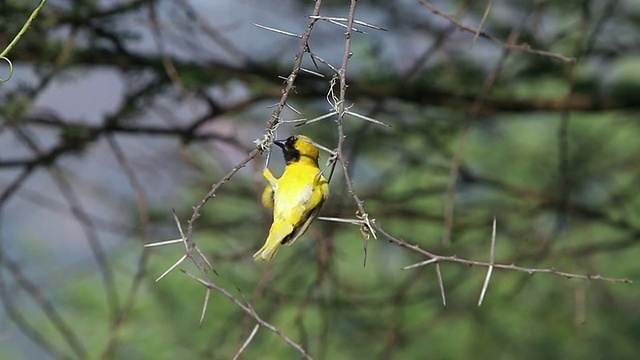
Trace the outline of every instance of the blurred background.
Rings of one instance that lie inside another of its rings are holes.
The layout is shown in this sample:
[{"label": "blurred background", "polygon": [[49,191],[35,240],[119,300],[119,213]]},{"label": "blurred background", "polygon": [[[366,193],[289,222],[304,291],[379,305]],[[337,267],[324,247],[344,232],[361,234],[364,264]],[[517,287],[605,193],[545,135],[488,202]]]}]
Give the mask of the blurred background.
[{"label": "blurred background", "polygon": [[[225,296],[212,292],[202,326],[199,322],[206,288],[177,270],[158,282],[154,280],[185,253],[182,244],[146,249],[142,244],[180,237],[171,210],[185,225],[202,196],[256,146],[279,99],[300,45],[300,39],[259,28],[254,23],[297,34],[305,32],[315,2],[287,0],[49,0],[8,57],[16,67],[11,79],[0,84],[0,359],[231,359],[253,332],[255,320]],[[640,3],[634,0],[528,1],[359,1],[355,18],[388,31],[359,26],[352,36],[346,101],[353,111],[392,125],[386,128],[355,117],[346,117],[344,149],[355,188],[370,216],[392,236],[439,255],[488,262],[492,221],[497,220],[495,262],[631,280],[640,278],[640,121]],[[403,271],[404,266],[428,259],[378,233],[368,243],[365,267],[362,234],[356,225],[316,220],[305,236],[268,263],[256,263],[251,256],[264,242],[272,214],[261,206],[263,157],[256,158],[219,189],[195,224],[194,239],[220,275],[209,278],[318,359],[636,359],[640,351],[640,290],[637,285],[495,269],[481,308],[477,304],[487,269],[447,261],[440,264],[447,304],[443,306],[434,264]],[[316,118],[332,110],[327,100],[332,71],[306,54],[302,66],[325,76],[301,72],[287,103],[281,119]],[[345,46],[345,28],[318,20],[308,40],[312,52],[339,69]],[[261,326],[239,358],[253,359],[295,359],[301,355],[274,333]],[[0,2],[0,49],[12,40],[40,1],[8,0]],[[357,209],[338,167],[331,181],[331,197],[322,210],[322,216],[355,218]],[[306,134],[332,150],[339,143],[335,117],[298,127],[282,123],[276,135]],[[321,1],[322,16],[347,17],[349,1]],[[268,165],[277,176],[285,166],[277,148]],[[0,78],[9,77],[8,63],[0,61]],[[179,268],[198,273],[188,260]]]}]

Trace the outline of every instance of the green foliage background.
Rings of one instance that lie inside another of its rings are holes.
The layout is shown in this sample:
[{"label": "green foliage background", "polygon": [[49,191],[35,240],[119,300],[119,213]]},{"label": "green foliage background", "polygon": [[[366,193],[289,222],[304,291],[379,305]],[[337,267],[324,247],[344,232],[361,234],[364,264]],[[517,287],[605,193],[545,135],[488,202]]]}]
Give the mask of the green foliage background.
[{"label": "green foliage background", "polygon": [[[278,35],[254,29],[251,33],[283,52],[267,55],[242,48],[244,33],[211,14],[215,30],[240,48],[251,62],[234,61],[231,47],[213,48],[204,26],[184,23],[190,16],[186,8],[167,1],[94,2],[68,1],[48,4],[24,40],[10,55],[16,65],[33,72],[33,82],[18,74],[0,95],[0,146],[18,148],[24,153],[0,155],[0,210],[9,218],[19,202],[34,191],[30,180],[18,180],[20,172],[47,177],[59,166],[91,213],[99,204],[127,217],[108,226],[93,217],[95,230],[117,236],[105,247],[121,306],[127,301],[136,271],[145,271],[130,308],[116,317],[108,308],[98,265],[84,257],[56,253],[46,237],[25,235],[28,222],[2,223],[0,358],[77,358],[42,300],[47,301],[92,358],[137,359],[231,359],[255,327],[255,321],[220,293],[213,292],[201,327],[198,323],[206,289],[177,270],[158,283],[153,281],[182,255],[182,245],[153,249],[144,260],[142,243],[178,236],[170,211],[172,207],[184,222],[210,186],[227,173],[260,135],[283,86],[279,75],[289,74],[297,42],[281,43]],[[482,37],[470,48],[474,34],[459,31],[421,5],[390,2],[359,3],[357,14],[390,30],[355,36],[347,97],[357,111],[390,124],[388,129],[348,117],[346,147],[355,187],[370,214],[389,234],[437,254],[487,262],[489,255],[492,218],[497,218],[496,262],[634,280],[640,278],[640,198],[638,194],[640,141],[638,43],[627,34],[640,32],[640,9],[633,1],[529,2],[494,1],[484,29],[505,41],[515,28],[520,32],[517,43],[575,58],[577,63],[567,63],[522,51],[510,51]],[[356,226],[318,220],[296,245],[282,249],[272,263],[255,263],[251,256],[265,238],[271,215],[260,206],[262,158],[235,175],[206,206],[196,225],[196,241],[220,273],[210,278],[319,359],[604,359],[635,359],[640,352],[640,290],[636,283],[627,284],[567,279],[557,276],[495,269],[483,306],[476,306],[487,268],[441,263],[447,303],[443,307],[434,265],[402,271],[403,267],[426,259],[380,235],[368,242],[367,265],[363,266],[363,241]],[[46,88],[58,82],[72,84],[86,75],[107,68],[124,84],[120,101],[96,120],[66,116],[63,109],[78,104],[71,101],[43,112],[38,102]],[[290,101],[308,119],[327,113],[328,80],[301,75]],[[290,359],[300,355],[275,334],[261,327],[241,357],[248,359]],[[150,200],[149,227],[139,220],[140,206],[122,168],[100,159],[114,156],[107,145],[109,137],[117,139]],[[325,216],[354,218],[355,207],[338,168],[331,182],[332,196],[322,211]],[[310,48],[331,61],[343,50],[343,30],[322,23],[311,37]],[[451,246],[443,246],[444,216],[451,166],[460,142],[465,141],[455,188]],[[31,10],[22,3],[9,1],[0,12],[0,45],[6,42]],[[477,26],[487,2],[432,2],[470,26]],[[279,133],[304,133],[330,148],[336,145],[336,123],[327,120],[299,128],[282,128]],[[310,5],[292,2],[288,13],[270,16],[291,21],[303,32]],[[152,41],[151,6],[162,21],[161,38],[166,53],[138,50]],[[106,181],[96,181],[80,169],[97,161]],[[322,10],[346,16],[345,4],[331,1]],[[248,7],[237,6],[242,29],[252,22]],[[59,208],[73,223],[72,204],[56,199]],[[41,152],[29,151],[25,138],[40,139]],[[277,174],[284,166],[275,151],[270,165]],[[40,195],[58,198],[47,179]],[[169,59],[175,69],[176,81],[162,64]],[[12,264],[38,291],[29,291]],[[491,75],[498,75],[488,91],[482,86]],[[194,274],[198,271],[186,261],[181,268]],[[30,206],[45,208],[50,202],[40,200]],[[78,245],[86,241],[79,232]]]}]

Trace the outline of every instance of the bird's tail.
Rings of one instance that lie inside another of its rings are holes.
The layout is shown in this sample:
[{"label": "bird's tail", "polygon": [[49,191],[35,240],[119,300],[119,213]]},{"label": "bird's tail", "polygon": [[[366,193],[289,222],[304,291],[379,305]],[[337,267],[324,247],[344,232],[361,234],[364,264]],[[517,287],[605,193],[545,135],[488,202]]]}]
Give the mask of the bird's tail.
[{"label": "bird's tail", "polygon": [[279,248],[280,245],[281,244],[277,243],[269,247],[266,243],[259,251],[257,251],[253,256],[255,260],[263,260],[267,261],[272,259],[276,254]]},{"label": "bird's tail", "polygon": [[256,252],[253,256],[255,260],[271,260],[276,254],[281,244],[283,239],[289,235],[293,230],[293,226],[289,224],[283,223],[274,222],[270,230],[269,235],[264,244],[262,248]]}]

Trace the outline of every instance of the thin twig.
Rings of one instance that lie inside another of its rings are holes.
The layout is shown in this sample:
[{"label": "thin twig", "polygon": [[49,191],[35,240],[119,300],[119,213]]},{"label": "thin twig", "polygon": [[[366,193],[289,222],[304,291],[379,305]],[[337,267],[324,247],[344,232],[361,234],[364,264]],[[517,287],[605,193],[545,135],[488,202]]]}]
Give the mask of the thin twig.
[{"label": "thin twig", "polygon": [[538,55],[555,59],[568,63],[572,63],[576,62],[576,58],[572,57],[567,57],[559,54],[541,50],[534,49],[527,43],[517,45],[508,43],[493,36],[487,34],[485,31],[465,25],[452,16],[443,12],[431,4],[426,0],[420,0],[421,3],[431,11],[436,14],[452,22],[460,29],[474,34],[478,33],[482,37],[489,39],[508,50],[516,50]]},{"label": "thin twig", "polygon": [[[100,272],[110,314],[113,326],[120,310],[119,300],[113,272],[104,249],[92,220],[84,208],[74,188],[60,167],[54,164],[49,169],[51,175],[55,182],[56,186],[67,203],[75,219],[77,220],[83,231],[92,253]],[[32,137],[23,129],[19,127],[12,128],[19,139],[23,141],[27,147],[39,157],[43,157],[45,153]]]},{"label": "thin twig", "polygon": [[[368,219],[368,215],[363,206],[363,202],[357,194],[354,188],[353,182],[349,174],[348,162],[345,157],[343,151],[343,147],[346,136],[344,130],[344,116],[347,111],[345,104],[347,87],[346,78],[346,73],[349,60],[352,56],[351,51],[351,30],[354,20],[357,1],[351,0],[349,10],[347,21],[348,28],[345,34],[345,43],[343,57],[341,67],[338,71],[339,89],[339,94],[337,99],[331,99],[330,103],[334,104],[337,113],[338,143],[336,153],[336,157],[340,162],[343,170],[343,174],[348,191],[355,203],[357,208],[357,214]],[[330,86],[329,96],[333,98],[333,86]],[[366,240],[363,236],[363,240],[366,245]],[[365,253],[365,264],[366,262],[366,251]]]},{"label": "thin twig", "polygon": [[29,17],[18,33],[0,54],[0,58],[5,57],[15,46],[21,39],[25,34],[30,27],[33,21],[38,15],[48,0],[41,0],[38,6],[34,9]]},{"label": "thin twig", "polygon": [[[41,291],[38,285],[27,278],[22,271],[18,263],[8,258],[6,254],[1,254],[0,259],[0,264],[10,272],[19,285],[39,307],[51,323],[78,358],[83,359],[88,358],[88,354],[83,344],[74,332],[71,327],[57,311],[52,302],[46,299],[45,295]],[[7,293],[2,296],[5,301],[10,301]],[[45,347],[49,347],[53,348],[50,344]],[[3,281],[2,287],[5,286]],[[42,343],[44,345],[49,343]]]},{"label": "thin twig", "polygon": [[194,20],[197,25],[219,46],[225,50],[227,55],[233,57],[235,62],[237,62],[243,66],[251,62],[248,56],[243,53],[233,42],[225,37],[225,32],[217,30],[214,26],[211,25],[205,14],[199,15],[199,12],[193,8],[188,0],[180,0],[176,2],[185,10],[185,14],[190,18]]},{"label": "thin twig", "polygon": [[476,31],[471,45],[473,46],[475,43],[481,32],[485,22],[489,14],[492,4],[492,0],[488,0],[487,3],[484,13]]},{"label": "thin twig", "polygon": [[262,319],[251,307],[246,305],[224,288],[212,282],[201,279],[188,272],[181,270],[185,274],[208,288],[215,290],[223,295],[233,302],[237,306],[250,316],[261,326],[275,333],[286,343],[295,349],[306,359],[312,360],[313,359],[302,346],[289,338],[280,330],[278,328]]},{"label": "thin twig", "polygon": [[[392,235],[387,232],[378,224],[374,223],[373,225],[375,229],[389,240],[401,246],[409,249],[431,259],[437,259],[436,263],[447,262],[463,264],[470,266],[493,267],[498,269],[513,270],[527,273],[531,275],[541,273],[545,273],[567,278],[572,278],[586,280],[599,280],[614,283],[633,283],[632,280],[624,278],[616,278],[606,277],[599,274],[591,275],[586,275],[570,273],[558,270],[554,268],[532,268],[517,266],[514,264],[503,264],[469,260],[457,257],[456,255],[446,256],[438,255],[425,250],[416,245],[407,242]],[[415,267],[421,266],[414,263]]]},{"label": "thin twig", "polygon": [[[127,159],[124,152],[116,140],[112,135],[107,137],[109,145],[135,193],[142,238],[146,243],[151,237],[149,213],[147,203],[147,197],[144,188],[138,179],[133,168]],[[118,314],[110,331],[109,336],[104,349],[98,359],[112,358],[115,347],[118,340],[119,330],[134,304],[144,277],[146,274],[146,267],[149,256],[149,251],[144,248],[139,258],[136,272],[134,275],[124,304],[120,309]]]}]

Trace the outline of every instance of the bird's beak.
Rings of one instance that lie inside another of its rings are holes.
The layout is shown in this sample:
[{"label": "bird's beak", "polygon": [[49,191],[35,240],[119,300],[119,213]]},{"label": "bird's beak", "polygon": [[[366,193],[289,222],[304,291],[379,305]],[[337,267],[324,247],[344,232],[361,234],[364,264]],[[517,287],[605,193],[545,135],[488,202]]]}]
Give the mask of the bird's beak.
[{"label": "bird's beak", "polygon": [[286,140],[275,140],[273,143],[279,147],[283,149],[285,149],[286,145],[285,146]]}]

